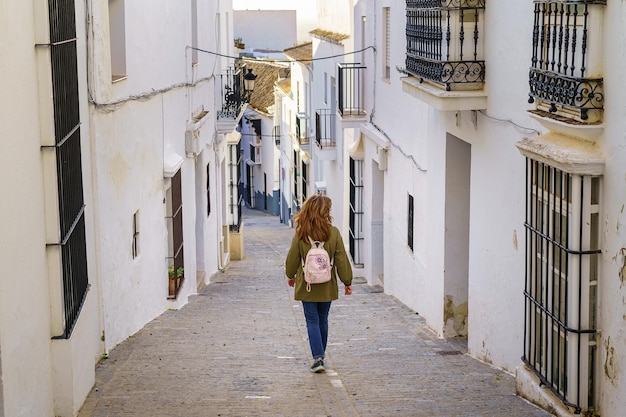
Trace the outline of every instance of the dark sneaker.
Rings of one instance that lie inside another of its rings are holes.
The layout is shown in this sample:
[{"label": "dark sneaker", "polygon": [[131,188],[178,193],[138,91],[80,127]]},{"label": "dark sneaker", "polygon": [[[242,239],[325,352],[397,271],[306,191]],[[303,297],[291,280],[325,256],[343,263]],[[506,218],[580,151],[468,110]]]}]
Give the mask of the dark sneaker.
[{"label": "dark sneaker", "polygon": [[311,367],[311,371],[315,373],[325,372],[323,359],[319,359],[315,361]]}]

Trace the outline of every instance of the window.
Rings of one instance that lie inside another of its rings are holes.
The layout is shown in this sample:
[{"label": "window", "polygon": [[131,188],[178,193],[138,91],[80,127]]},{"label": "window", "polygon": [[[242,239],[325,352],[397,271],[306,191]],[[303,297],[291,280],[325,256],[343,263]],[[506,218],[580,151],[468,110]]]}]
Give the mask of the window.
[{"label": "window", "polygon": [[600,54],[603,48],[602,39],[602,29],[598,18],[602,11],[599,6],[607,3],[602,1],[592,2],[582,0],[562,2],[551,0],[536,0],[534,7],[534,24],[532,40],[532,61],[529,82],[530,86],[529,103],[536,102],[537,109],[587,123],[597,122],[601,120],[604,101],[603,80],[597,76],[602,73],[602,59]]},{"label": "window", "polygon": [[414,239],[413,235],[414,227],[414,197],[410,194],[408,194],[408,211],[407,220],[408,224],[407,241],[408,245],[413,253],[414,247]]},{"label": "window", "polygon": [[307,176],[308,178],[308,166],[303,159],[301,162],[301,177],[302,187],[301,185],[302,191],[302,199],[303,203],[305,201],[307,197],[308,181]]},{"label": "window", "polygon": [[138,257],[139,255],[139,211],[137,210],[133,215],[133,222],[132,226],[133,230],[132,239],[132,255],[133,259]]},{"label": "window", "polygon": [[110,45],[111,72],[113,83],[126,77],[126,49],[125,26],[125,0],[109,0],[109,23]]},{"label": "window", "polygon": [[324,73],[324,104],[328,104],[328,74],[326,73]]},{"label": "window", "polygon": [[54,336],[53,339],[69,339],[76,323],[89,288],[85,225],[85,209],[82,178],[79,91],[77,63],[77,51],[74,3],[66,0],[49,0],[50,46],[52,82],[54,130],[54,145],[44,147],[43,152],[54,152],[56,157],[56,171],[58,210],[54,217],[58,216],[60,241],[48,244],[51,250],[56,247],[60,253],[62,286],[62,312],[55,311],[54,330],[61,333]]},{"label": "window", "polygon": [[390,20],[390,7],[384,7],[383,10],[383,78],[388,79],[390,78]]},{"label": "window", "polygon": [[241,224],[243,195],[242,190],[242,182],[240,165],[241,161],[241,147],[239,141],[237,144],[228,144],[228,149],[229,155],[228,159],[230,183],[229,188],[229,231],[234,232],[239,232]]},{"label": "window", "polygon": [[600,178],[591,176],[570,174],[544,163],[527,158],[526,257],[524,361],[545,385],[567,404],[576,408],[578,413],[592,408],[595,402],[596,322],[596,302],[599,253],[599,208]]},{"label": "window", "polygon": [[363,265],[362,254],[363,232],[363,192],[362,169],[363,161],[350,158],[350,182],[349,233],[349,247],[352,260],[355,265]]},{"label": "window", "polygon": [[406,71],[419,79],[432,81],[449,91],[455,89],[481,89],[485,78],[485,65],[483,47],[483,18],[486,0],[462,1],[406,0]]},{"label": "window", "polygon": [[293,203],[292,204],[292,209],[294,214],[299,211],[301,202],[299,198],[298,185],[298,178],[300,175],[298,168],[298,152],[294,150],[293,153],[293,184],[292,199]]},{"label": "window", "polygon": [[181,171],[180,168],[171,179],[171,187],[166,191],[167,210],[166,214],[167,218],[168,236],[169,281],[168,298],[172,299],[176,297],[184,279],[184,253],[182,195],[181,178]]},{"label": "window", "polygon": [[210,216],[211,212],[211,205],[210,184],[210,164],[207,164],[206,169],[206,187],[207,207],[207,217]]}]

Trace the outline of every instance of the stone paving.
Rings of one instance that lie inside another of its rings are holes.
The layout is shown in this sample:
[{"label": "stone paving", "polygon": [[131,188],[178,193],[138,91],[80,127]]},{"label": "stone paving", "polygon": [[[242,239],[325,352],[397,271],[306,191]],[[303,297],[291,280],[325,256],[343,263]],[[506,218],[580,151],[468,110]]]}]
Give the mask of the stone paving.
[{"label": "stone paving", "polygon": [[245,260],[231,262],[225,271],[211,277],[211,282],[181,310],[165,312],[112,351],[96,370],[96,383],[78,417],[132,416],[161,417],[246,417],[250,416],[297,417],[433,417],[546,417],[550,415],[516,396],[513,376],[469,357],[464,340],[440,340],[427,327],[423,319],[394,298],[383,293],[382,288],[369,286],[361,279],[355,279],[353,296],[341,296],[331,306],[329,341],[326,360],[326,373],[314,374],[309,371],[311,361],[302,309],[284,280],[283,265],[293,232],[276,217],[250,210],[244,210]]}]

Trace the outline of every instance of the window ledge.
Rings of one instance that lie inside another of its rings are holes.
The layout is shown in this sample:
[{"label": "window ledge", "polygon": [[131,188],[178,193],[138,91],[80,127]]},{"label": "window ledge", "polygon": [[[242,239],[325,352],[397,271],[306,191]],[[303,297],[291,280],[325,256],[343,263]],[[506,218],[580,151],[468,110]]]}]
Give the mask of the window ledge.
[{"label": "window ledge", "polygon": [[448,111],[479,110],[483,110],[487,108],[487,95],[484,89],[478,90],[459,90],[447,91],[432,84],[427,81],[421,82],[415,77],[408,76],[406,77],[401,77],[403,91],[423,101],[439,110]]},{"label": "window ledge", "polygon": [[565,172],[577,175],[603,175],[605,163],[605,160],[596,144],[592,142],[556,133],[549,133],[533,138],[525,138],[515,144],[521,154],[527,157],[547,164],[555,167]]},{"label": "window ledge", "polygon": [[529,110],[528,112],[531,117],[539,122],[544,127],[550,131],[577,138],[590,141],[595,141],[604,130],[604,124],[587,124],[571,119],[570,121],[564,117],[556,116],[544,111],[538,110]]},{"label": "window ledge", "polygon": [[129,77],[126,75],[114,75],[116,74],[112,75],[112,83],[114,84],[125,80]]}]

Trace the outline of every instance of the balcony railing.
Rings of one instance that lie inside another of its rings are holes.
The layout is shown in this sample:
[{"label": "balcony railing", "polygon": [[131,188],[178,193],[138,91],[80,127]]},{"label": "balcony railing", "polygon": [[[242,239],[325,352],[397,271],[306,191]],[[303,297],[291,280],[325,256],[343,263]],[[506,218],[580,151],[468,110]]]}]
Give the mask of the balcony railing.
[{"label": "balcony railing", "polygon": [[484,16],[485,0],[406,0],[406,71],[413,76],[442,85],[447,91],[459,89],[467,90],[474,89],[481,89],[485,79],[485,65],[481,38]]},{"label": "balcony railing", "polygon": [[[599,41],[602,29],[598,19],[600,12],[598,8],[591,10],[596,6],[606,5],[606,0],[574,0],[566,2],[554,0],[535,0],[534,16],[532,64],[529,75],[529,103],[537,102],[538,109],[544,102],[549,113],[566,112],[573,112],[573,118],[588,122],[600,121],[604,103],[603,78],[597,77],[601,70],[600,66],[601,58],[596,54],[603,49]],[[593,50],[591,41],[594,36],[598,47]]]},{"label": "balcony railing", "polygon": [[335,130],[336,116],[332,113],[330,109],[320,109],[316,111],[315,119],[316,123],[315,130],[316,134],[315,138],[317,146],[321,149],[330,148],[336,148]]},{"label": "balcony railing", "polygon": [[272,135],[274,139],[275,146],[280,147],[281,136],[280,131],[280,126],[276,125],[278,126],[274,126]]},{"label": "balcony railing", "polygon": [[363,92],[364,72],[366,68],[359,63],[342,63],[338,65],[338,110],[342,117],[351,116],[365,116],[364,105]]},{"label": "balcony railing", "polygon": [[307,115],[303,113],[297,113],[295,121],[295,127],[296,131],[295,134],[299,144],[302,145],[309,145],[310,139],[308,133],[307,119]]},{"label": "balcony railing", "polygon": [[231,67],[226,70],[227,71],[219,76],[217,90],[221,99],[221,109],[217,111],[217,119],[236,119],[240,112],[242,105],[246,102],[243,84],[244,67]]}]

